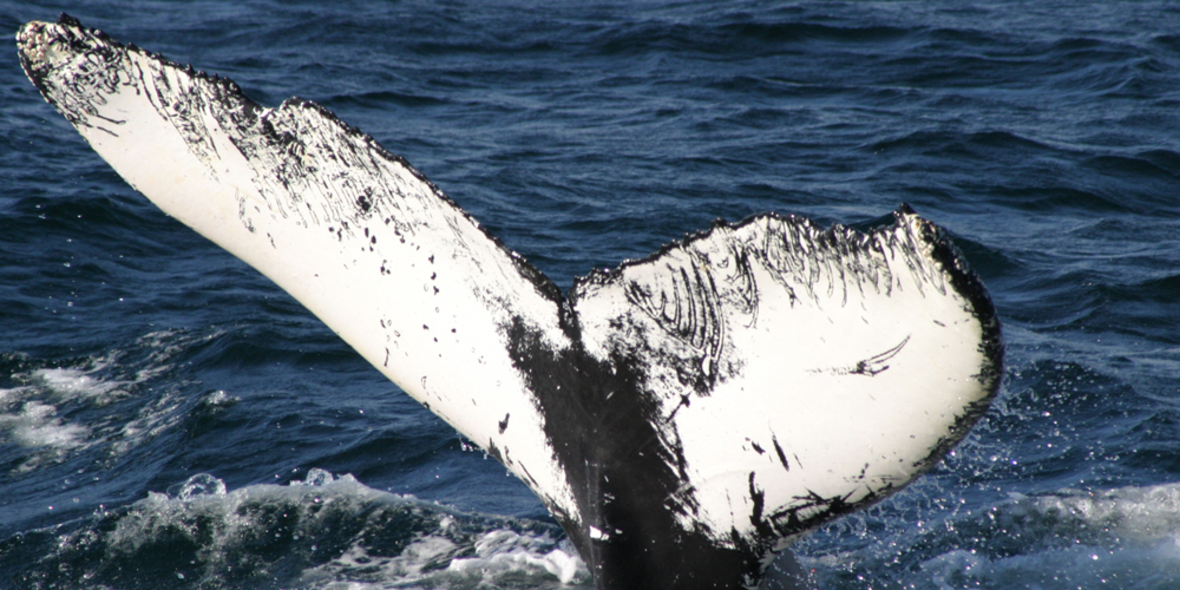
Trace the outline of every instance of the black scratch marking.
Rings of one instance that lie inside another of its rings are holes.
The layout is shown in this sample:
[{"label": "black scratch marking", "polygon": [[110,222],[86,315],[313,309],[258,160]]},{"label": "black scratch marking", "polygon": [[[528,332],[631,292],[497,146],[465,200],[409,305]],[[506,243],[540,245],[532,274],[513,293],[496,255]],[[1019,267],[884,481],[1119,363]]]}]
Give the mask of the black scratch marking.
[{"label": "black scratch marking", "polygon": [[503,420],[498,422],[499,433],[504,434],[508,426],[509,419],[511,414],[506,414]]},{"label": "black scratch marking", "polygon": [[774,533],[769,523],[763,519],[763,514],[765,499],[765,492],[757,487],[755,483],[755,472],[750,472],[749,477],[749,495],[752,505],[750,520],[753,525],[760,535],[766,536],[768,538],[772,537]]},{"label": "black scratch marking", "polygon": [[911,336],[906,336],[899,344],[868,359],[861,360],[851,367],[838,367],[826,369],[813,369],[808,372],[815,373],[826,373],[836,375],[860,375],[872,377],[891,368],[885,362],[897,356],[910,340]]},{"label": "black scratch marking", "polygon": [[779,443],[776,436],[772,435],[772,443],[775,449],[777,455],[781,463],[786,471],[790,471],[790,467],[784,452]]}]

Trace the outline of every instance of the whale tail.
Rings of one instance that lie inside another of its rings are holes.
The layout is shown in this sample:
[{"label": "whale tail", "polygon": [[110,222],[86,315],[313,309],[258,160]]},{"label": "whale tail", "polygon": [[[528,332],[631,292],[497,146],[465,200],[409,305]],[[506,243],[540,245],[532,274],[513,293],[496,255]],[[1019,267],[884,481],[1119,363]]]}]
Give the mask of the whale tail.
[{"label": "whale tail", "polygon": [[763,214],[687,237],[646,258],[578,279],[567,297],[537,269],[500,243],[408,163],[312,102],[292,98],[273,110],[254,103],[233,83],[117,42],[65,15],[56,23],[29,22],[18,34],[21,62],[30,80],[123,178],[160,208],[259,270],[305,305],[394,383],[503,463],[538,495],[577,546],[601,588],[736,588],[756,586],[770,557],[801,533],[895,492],[940,459],[986,409],[998,386],[1002,356],[999,324],[984,287],[943,232],[904,205],[894,215],[894,224],[863,233],[843,227],[820,228],[802,218]]}]

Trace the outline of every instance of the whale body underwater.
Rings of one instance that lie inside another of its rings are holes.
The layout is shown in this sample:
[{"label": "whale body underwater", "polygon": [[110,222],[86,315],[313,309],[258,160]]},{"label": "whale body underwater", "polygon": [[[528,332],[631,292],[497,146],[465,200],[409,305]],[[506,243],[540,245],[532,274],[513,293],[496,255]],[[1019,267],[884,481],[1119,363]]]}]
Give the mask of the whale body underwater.
[{"label": "whale body underwater", "polygon": [[576,279],[568,294],[489,233],[402,158],[313,102],[293,98],[274,109],[257,105],[234,83],[112,39],[64,14],[56,23],[28,22],[17,35],[22,68],[40,92],[129,184],[166,212],[257,269],[301,302],[395,384],[501,462],[540,498],[585,560],[599,589],[757,588],[770,564],[798,535],[895,492],[936,463],[978,420],[998,390],[1003,355],[999,322],[987,292],[943,230],[901,205],[892,225],[863,232],[770,213],[712,227],[665,246],[654,254]]}]

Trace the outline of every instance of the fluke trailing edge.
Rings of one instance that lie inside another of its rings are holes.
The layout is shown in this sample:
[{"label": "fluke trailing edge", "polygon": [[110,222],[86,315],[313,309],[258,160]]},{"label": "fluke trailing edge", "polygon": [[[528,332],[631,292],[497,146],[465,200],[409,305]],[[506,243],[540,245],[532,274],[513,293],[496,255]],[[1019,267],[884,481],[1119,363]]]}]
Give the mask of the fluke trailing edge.
[{"label": "fluke trailing edge", "polygon": [[250,101],[235,84],[110,39],[65,15],[56,23],[30,22],[17,33],[22,65],[34,84],[123,178],[160,208],[250,264],[288,291],[401,388],[502,462],[538,495],[567,532],[594,574],[599,589],[741,588],[757,586],[770,557],[799,533],[896,491],[934,463],[969,430],[997,390],[1002,356],[999,325],[984,288],[943,233],[903,205],[892,226],[862,233],[838,226],[821,230],[805,219],[764,214],[733,224],[720,223],[644,258],[577,280],[567,296],[523,258],[505,248],[405,161],[312,102],[293,99],[272,110]]}]

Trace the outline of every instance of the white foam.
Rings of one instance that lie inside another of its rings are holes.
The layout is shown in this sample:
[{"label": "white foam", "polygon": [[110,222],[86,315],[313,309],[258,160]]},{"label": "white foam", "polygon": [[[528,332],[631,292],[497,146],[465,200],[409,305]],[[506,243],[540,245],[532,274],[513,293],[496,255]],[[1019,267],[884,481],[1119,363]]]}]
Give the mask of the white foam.
[{"label": "white foam", "polygon": [[[429,588],[484,587],[502,577],[552,577],[562,584],[586,582],[590,579],[589,571],[568,542],[559,544],[549,533],[525,534],[504,528],[494,528],[479,535],[472,544],[458,544],[448,535],[459,526],[455,519],[464,517],[458,514],[442,513],[435,531],[418,537],[396,556],[374,557],[356,544],[343,554],[325,565],[304,572],[302,582],[322,581],[326,588],[370,589],[392,587],[417,587],[418,582]],[[399,502],[418,502],[410,496],[399,496],[373,490],[364,486],[347,474],[336,479],[323,469],[311,469],[303,482],[292,482],[291,486],[318,486],[327,489],[344,484],[351,493],[361,492]],[[344,581],[351,572],[365,570],[367,581],[354,580]],[[447,567],[439,569],[439,564],[447,562]]]},{"label": "white foam", "polygon": [[[176,354],[217,334],[204,336],[175,331],[161,331],[143,335],[128,349],[113,348],[103,353],[73,362],[73,366],[36,368],[10,376],[19,386],[0,390],[0,441],[10,441],[30,450],[17,467],[17,471],[31,471],[47,463],[57,463],[73,454],[98,445],[107,445],[110,456],[118,456],[176,425],[184,417],[177,411],[185,400],[168,387],[150,389],[154,395],[128,405],[115,403],[138,396],[148,381],[175,369],[172,360]],[[223,402],[228,396],[219,391],[220,398],[214,402]],[[121,414],[112,420],[113,411]]]},{"label": "white foam", "polygon": [[121,390],[122,382],[103,379],[97,376],[106,364],[97,362],[87,369],[69,368],[44,368],[12,376],[28,385],[0,390],[0,434],[8,434],[7,438],[23,447],[35,449],[34,454],[26,458],[18,467],[18,471],[29,471],[48,461],[58,461],[69,451],[88,446],[92,437],[92,429],[85,424],[69,421],[62,416],[62,406],[82,404],[100,406],[126,394]]},{"label": "white foam", "polygon": [[557,578],[564,585],[589,578],[589,571],[570,546],[559,547],[545,552],[539,548],[555,544],[551,538],[524,536],[509,530],[495,530],[487,533],[475,543],[476,557],[453,559],[447,569],[454,572],[469,572],[478,571],[483,575],[524,568],[542,569]]},{"label": "white foam", "polygon": [[1127,589],[1137,588],[1152,589],[1180,587],[1180,549],[1174,541],[1148,547],[1119,547],[1111,548],[1082,545],[1001,557],[988,557],[975,552],[960,549],[940,555],[921,564],[922,573],[928,577],[928,583],[920,586],[948,590],[955,590],[965,587],[1063,589],[1108,587]]},{"label": "white foam", "polygon": [[227,489],[224,481],[206,473],[202,473],[189,477],[184,483],[171,486],[168,490],[168,496],[173,497],[183,502],[204,496],[211,496],[218,497],[227,495]]},{"label": "white foam", "polygon": [[1017,498],[1016,504],[1035,512],[1058,517],[1066,527],[1074,527],[1092,536],[1096,534],[1124,542],[1152,544],[1180,539],[1180,484],[1165,484],[1148,487],[1128,487],[1096,492],[1070,492],[1027,498]]},{"label": "white foam", "polygon": [[133,560],[151,559],[162,543],[198,546],[196,563],[183,559],[189,580],[215,583],[244,559],[263,572],[270,566],[271,542],[283,548],[281,560],[304,560],[310,564],[287,582],[299,587],[320,589],[447,588],[499,587],[528,580],[524,587],[549,588],[589,581],[589,573],[570,545],[556,540],[557,528],[500,517],[463,514],[432,503],[369,488],[347,474],[338,477],[322,469],[311,469],[303,480],[284,485],[258,484],[228,491],[223,481],[209,474],[197,474],[161,493],[154,492],[127,508],[105,535],[103,554],[127,556]]},{"label": "white foam", "polygon": [[57,407],[36,401],[29,401],[22,403],[18,412],[10,414],[0,414],[0,430],[8,430],[13,440],[24,447],[50,447],[63,450],[79,446],[90,432],[86,427],[75,424],[64,424],[55,416]]},{"label": "white foam", "polygon": [[119,389],[124,383],[117,381],[105,381],[94,376],[95,373],[105,367],[101,365],[87,370],[68,368],[52,368],[35,370],[32,375],[36,381],[43,385],[50,394],[59,399],[67,400],[81,398],[104,402],[120,394],[126,395]]},{"label": "white foam", "polygon": [[1151,486],[1133,486],[1097,491],[1064,490],[1032,496],[1015,494],[982,510],[953,512],[944,519],[915,522],[889,516],[891,531],[883,531],[866,521],[872,515],[858,514],[845,520],[841,529],[844,538],[859,536],[866,543],[848,552],[820,551],[817,556],[802,555],[800,561],[825,579],[836,580],[858,572],[895,572],[897,587],[946,590],[966,588],[1034,588],[1040,590],[1068,590],[1104,587],[1151,590],[1180,587],[1180,482]]},{"label": "white foam", "polygon": [[[335,476],[326,470],[319,468],[311,468],[306,475],[304,480],[300,481],[291,481],[289,485],[318,486],[323,486],[331,483],[336,480]],[[355,481],[350,474],[345,474],[342,478],[347,478],[351,481]]]}]

